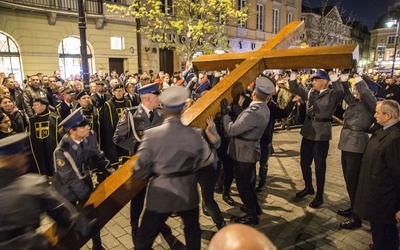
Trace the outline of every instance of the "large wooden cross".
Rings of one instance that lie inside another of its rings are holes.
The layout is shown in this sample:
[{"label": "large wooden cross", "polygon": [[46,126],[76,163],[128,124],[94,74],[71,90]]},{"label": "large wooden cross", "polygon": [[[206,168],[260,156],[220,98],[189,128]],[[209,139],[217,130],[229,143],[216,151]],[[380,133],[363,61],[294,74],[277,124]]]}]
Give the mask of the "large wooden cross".
[{"label": "large wooden cross", "polygon": [[[182,119],[184,124],[205,128],[206,124],[206,117],[215,115],[220,109],[220,101],[226,97],[230,102],[241,92],[265,69],[288,69],[311,68],[351,68],[353,61],[356,45],[311,48],[301,49],[287,49],[304,31],[304,22],[292,22],[283,29],[257,51],[242,53],[233,53],[221,55],[205,55],[197,58],[192,63],[200,70],[231,70],[230,74],[226,77],[183,114]],[[142,189],[146,186],[147,181],[134,180],[131,169],[137,157],[134,156],[96,188],[85,205],[84,212],[90,218],[98,218],[98,226],[102,227]],[[71,230],[62,235],[58,233],[57,227],[54,223],[45,233],[55,247],[59,249],[79,249],[90,239],[77,237]]]}]

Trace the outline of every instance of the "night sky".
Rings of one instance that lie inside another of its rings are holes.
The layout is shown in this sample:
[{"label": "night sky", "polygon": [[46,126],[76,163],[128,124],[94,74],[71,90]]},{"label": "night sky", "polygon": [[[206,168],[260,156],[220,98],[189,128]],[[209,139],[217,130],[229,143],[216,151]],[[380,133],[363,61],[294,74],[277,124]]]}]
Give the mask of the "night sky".
[{"label": "night sky", "polygon": [[[356,19],[362,22],[368,26],[369,30],[371,30],[376,22],[380,16],[386,13],[389,6],[393,6],[395,2],[400,0],[342,0],[340,4],[346,11],[343,16],[348,16],[350,15]],[[317,7],[321,5],[321,0],[303,0],[303,5],[309,5],[313,7]],[[340,1],[330,0],[330,3],[333,4]]]}]

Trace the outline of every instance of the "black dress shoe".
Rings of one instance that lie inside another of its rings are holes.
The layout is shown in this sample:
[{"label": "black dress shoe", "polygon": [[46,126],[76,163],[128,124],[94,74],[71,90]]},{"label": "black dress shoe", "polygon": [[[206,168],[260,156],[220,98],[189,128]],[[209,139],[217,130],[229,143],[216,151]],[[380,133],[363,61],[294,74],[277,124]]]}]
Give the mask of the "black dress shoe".
[{"label": "black dress shoe", "polygon": [[337,215],[338,214],[345,217],[351,218],[352,216],[352,209],[350,208],[346,209],[340,209],[337,211]]},{"label": "black dress shoe", "polygon": [[204,206],[202,206],[202,211],[204,215],[209,217],[210,215]]},{"label": "black dress shoe", "polygon": [[235,202],[231,197],[230,195],[224,194],[223,196],[222,194],[222,198],[228,205],[232,206],[235,206]]},{"label": "black dress shoe", "polygon": [[306,196],[307,195],[313,195],[315,193],[313,188],[304,188],[303,190],[297,193],[296,192],[296,197],[298,198],[302,198]]},{"label": "black dress shoe", "polygon": [[350,218],[350,219],[344,222],[340,223],[340,228],[351,230],[359,228],[361,228],[362,224],[362,223],[361,219],[353,217]]},{"label": "black dress shoe", "polygon": [[223,192],[223,188],[222,187],[216,186],[214,190],[214,192],[218,194],[222,194]]},{"label": "black dress shoe", "polygon": [[255,189],[256,193],[260,193],[260,192],[264,191],[265,185],[258,185]]},{"label": "black dress shoe", "polygon": [[308,205],[312,208],[316,208],[320,207],[323,203],[323,198],[321,197],[317,197]]},{"label": "black dress shoe", "polygon": [[[246,206],[242,205],[241,207],[240,205],[240,210],[245,213],[248,213],[248,208],[247,210]],[[257,215],[261,215],[262,214],[262,210],[259,208],[260,209],[256,209],[255,211]]]},{"label": "black dress shoe", "polygon": [[234,220],[237,223],[249,225],[258,225],[259,223],[259,219],[257,215],[253,212],[249,212],[248,214],[242,217],[239,217]]}]

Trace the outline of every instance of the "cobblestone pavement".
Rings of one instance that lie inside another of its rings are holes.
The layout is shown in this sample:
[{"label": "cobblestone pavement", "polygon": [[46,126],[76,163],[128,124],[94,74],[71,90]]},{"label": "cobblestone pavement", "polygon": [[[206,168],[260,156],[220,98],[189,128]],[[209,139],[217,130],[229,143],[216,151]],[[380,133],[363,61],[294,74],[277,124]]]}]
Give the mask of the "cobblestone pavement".
[{"label": "cobblestone pavement", "polygon": [[[275,152],[270,158],[267,185],[267,189],[258,197],[264,213],[260,216],[260,223],[256,228],[268,236],[279,249],[369,249],[368,245],[372,242],[368,223],[364,222],[362,228],[354,231],[339,229],[339,223],[347,219],[336,214],[337,210],[349,207],[349,201],[342,172],[340,161],[340,152],[337,148],[341,126],[333,126],[333,138],[330,142],[330,148],[327,160],[327,167],[324,204],[318,209],[312,209],[308,205],[314,197],[308,196],[302,199],[295,198],[295,193],[304,188],[304,184],[299,164],[299,153],[301,138],[298,128],[289,131],[283,130],[276,131],[273,144]],[[101,230],[102,240],[105,249],[121,250],[134,248],[131,240],[129,218],[129,205],[127,205]],[[241,202],[239,196],[232,196],[237,203],[234,208],[226,204],[222,199],[220,194],[214,194],[228,225],[233,215],[243,215],[239,209]],[[202,231],[202,249],[207,249],[208,244],[216,229],[210,217],[206,217],[201,212],[200,221]],[[183,228],[179,218],[169,218],[167,224],[171,226],[173,233],[180,241],[184,243]],[[158,236],[153,246],[154,249],[169,249],[168,245],[161,236]],[[43,229],[49,224],[48,219],[43,219]],[[91,242],[89,242],[81,249],[91,249]],[[231,188],[235,194],[235,185]],[[315,176],[313,172],[313,180],[315,184]]]}]

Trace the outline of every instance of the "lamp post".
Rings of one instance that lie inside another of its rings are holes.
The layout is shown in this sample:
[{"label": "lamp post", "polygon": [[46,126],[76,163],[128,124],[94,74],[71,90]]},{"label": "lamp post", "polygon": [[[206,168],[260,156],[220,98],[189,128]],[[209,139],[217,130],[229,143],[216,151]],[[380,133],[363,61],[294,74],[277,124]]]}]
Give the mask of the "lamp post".
[{"label": "lamp post", "polygon": [[396,56],[397,52],[398,40],[399,24],[400,14],[398,9],[396,9],[389,13],[389,17],[391,17],[391,20],[385,24],[389,27],[393,27],[391,26],[396,25],[395,43],[393,59],[391,73],[391,77],[393,77],[395,68]]}]

